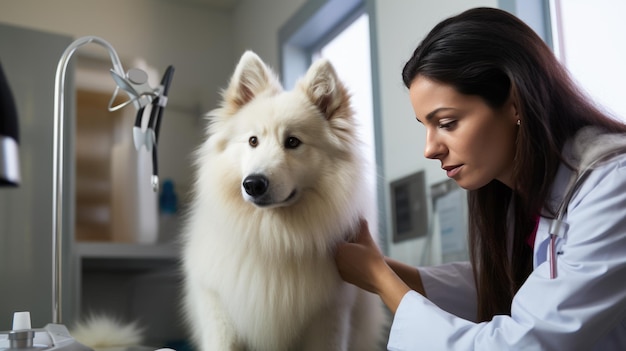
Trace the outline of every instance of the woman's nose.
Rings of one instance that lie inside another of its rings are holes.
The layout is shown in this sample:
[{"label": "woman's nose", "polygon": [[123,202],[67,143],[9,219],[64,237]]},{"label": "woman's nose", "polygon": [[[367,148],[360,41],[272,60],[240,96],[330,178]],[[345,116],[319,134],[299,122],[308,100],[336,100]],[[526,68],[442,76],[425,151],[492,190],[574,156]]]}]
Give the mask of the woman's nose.
[{"label": "woman's nose", "polygon": [[427,132],[426,137],[426,142],[424,152],[424,156],[429,159],[440,159],[445,152],[445,148],[443,144],[439,141],[435,134],[436,133]]}]

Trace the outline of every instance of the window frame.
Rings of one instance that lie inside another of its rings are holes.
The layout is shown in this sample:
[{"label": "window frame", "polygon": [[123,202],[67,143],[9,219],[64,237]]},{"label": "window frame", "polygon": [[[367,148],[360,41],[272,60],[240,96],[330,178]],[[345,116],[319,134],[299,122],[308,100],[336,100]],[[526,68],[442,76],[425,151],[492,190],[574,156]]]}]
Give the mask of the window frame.
[{"label": "window frame", "polygon": [[[297,79],[303,75],[311,64],[313,53],[325,45],[339,33],[350,25],[365,12],[369,18],[371,78],[372,82],[372,108],[375,168],[377,176],[376,186],[377,208],[382,209],[387,208],[384,202],[385,196],[385,182],[379,179],[385,179],[383,164],[383,143],[378,68],[376,29],[375,0],[307,0],[299,10],[279,29],[279,66],[281,74],[281,81],[285,89],[292,89]],[[378,222],[379,244],[383,253],[388,254],[389,250],[388,246],[387,221],[384,211],[378,211]]]}]

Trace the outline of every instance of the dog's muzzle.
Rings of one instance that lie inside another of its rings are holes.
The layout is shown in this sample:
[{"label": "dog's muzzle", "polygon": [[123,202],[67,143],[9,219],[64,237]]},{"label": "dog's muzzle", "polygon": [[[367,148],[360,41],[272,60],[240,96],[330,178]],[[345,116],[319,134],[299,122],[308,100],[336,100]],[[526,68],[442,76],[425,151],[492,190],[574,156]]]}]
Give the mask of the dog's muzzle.
[{"label": "dog's muzzle", "polygon": [[260,207],[281,207],[290,205],[295,198],[296,200],[297,189],[292,189],[286,197],[280,197],[279,193],[273,193],[270,188],[270,180],[265,176],[261,174],[251,174],[243,179],[242,186],[247,196],[249,201]]}]

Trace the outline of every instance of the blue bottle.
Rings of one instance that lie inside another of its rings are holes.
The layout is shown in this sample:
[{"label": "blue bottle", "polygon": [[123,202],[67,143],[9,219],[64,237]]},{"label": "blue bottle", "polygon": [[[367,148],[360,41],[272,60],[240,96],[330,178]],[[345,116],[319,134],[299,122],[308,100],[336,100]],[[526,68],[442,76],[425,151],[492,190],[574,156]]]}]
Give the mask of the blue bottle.
[{"label": "blue bottle", "polygon": [[166,179],[163,183],[161,189],[162,189],[159,198],[160,220],[159,227],[159,241],[164,242],[170,242],[174,240],[180,230],[179,228],[178,213],[178,201],[174,186],[174,182],[170,179]]}]

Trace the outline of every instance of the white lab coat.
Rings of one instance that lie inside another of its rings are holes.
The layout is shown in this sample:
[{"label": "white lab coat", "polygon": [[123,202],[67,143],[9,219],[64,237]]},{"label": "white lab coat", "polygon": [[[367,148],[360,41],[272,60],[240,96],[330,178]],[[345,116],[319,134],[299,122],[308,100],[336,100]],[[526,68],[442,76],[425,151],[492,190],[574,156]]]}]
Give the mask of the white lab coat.
[{"label": "white lab coat", "polygon": [[[489,322],[475,323],[476,309],[476,295],[471,266],[467,262],[446,264],[441,266],[419,268],[428,299],[413,291],[404,296],[395,314],[388,343],[388,350],[569,350],[626,350],[626,155],[621,155],[593,171],[570,202],[565,220],[570,225],[564,237],[557,241],[557,278],[551,280],[549,275],[548,234],[549,219],[541,218],[534,245],[534,270],[512,300],[511,316],[496,316]],[[568,168],[560,166],[551,195],[556,204],[560,201],[571,173]]]}]

